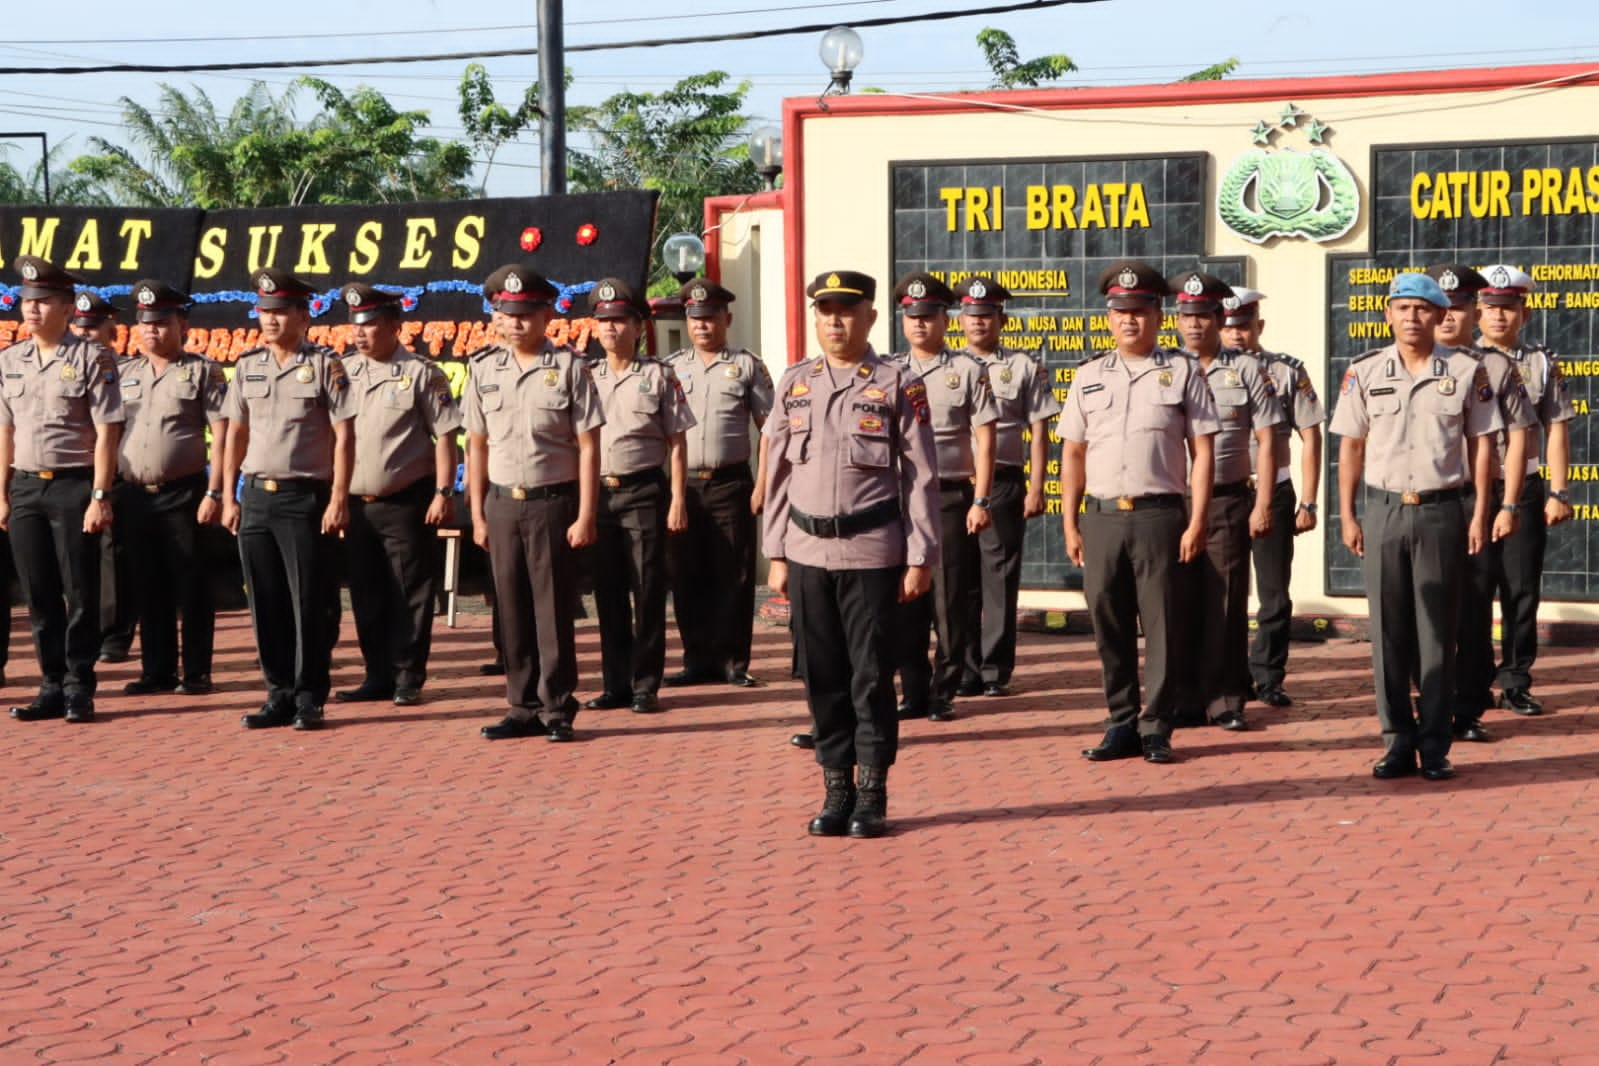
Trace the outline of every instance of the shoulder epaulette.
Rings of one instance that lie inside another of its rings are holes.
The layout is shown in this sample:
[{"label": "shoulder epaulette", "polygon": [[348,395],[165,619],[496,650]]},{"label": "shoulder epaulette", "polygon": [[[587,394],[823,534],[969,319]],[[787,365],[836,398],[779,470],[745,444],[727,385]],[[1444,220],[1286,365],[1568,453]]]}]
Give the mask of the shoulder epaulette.
[{"label": "shoulder epaulette", "polygon": [[235,362],[242,362],[245,358],[266,352],[268,349],[264,346],[257,346],[248,349],[238,355]]},{"label": "shoulder epaulette", "polygon": [[1384,349],[1380,348],[1374,348],[1354,357],[1351,361],[1351,365],[1372,357],[1377,355]]},{"label": "shoulder epaulette", "polygon": [[1261,352],[1262,358],[1269,361],[1277,361],[1282,363],[1297,371],[1305,369],[1304,362],[1292,356],[1285,353],[1271,353]]},{"label": "shoulder epaulette", "polygon": [[483,346],[461,357],[463,361],[473,361],[499,349],[499,345],[491,343]]}]

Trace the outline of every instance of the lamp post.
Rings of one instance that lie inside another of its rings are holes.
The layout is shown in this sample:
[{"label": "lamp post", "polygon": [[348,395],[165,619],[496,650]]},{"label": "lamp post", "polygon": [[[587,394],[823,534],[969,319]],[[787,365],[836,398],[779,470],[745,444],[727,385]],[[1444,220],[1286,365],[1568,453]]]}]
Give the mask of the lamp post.
[{"label": "lamp post", "polygon": [[859,34],[848,26],[837,26],[824,33],[820,46],[820,57],[830,70],[831,80],[823,95],[848,95],[850,82],[854,71],[863,59],[863,45]]},{"label": "lamp post", "polygon": [[777,177],[781,174],[783,165],[783,148],[781,131],[775,127],[767,126],[754,131],[749,138],[749,153],[756,170],[763,179],[765,189],[769,191],[776,189]]},{"label": "lamp post", "polygon": [[694,233],[680,232],[667,237],[662,246],[662,259],[668,269],[681,284],[697,276],[703,269],[705,262],[705,247],[701,238]]}]

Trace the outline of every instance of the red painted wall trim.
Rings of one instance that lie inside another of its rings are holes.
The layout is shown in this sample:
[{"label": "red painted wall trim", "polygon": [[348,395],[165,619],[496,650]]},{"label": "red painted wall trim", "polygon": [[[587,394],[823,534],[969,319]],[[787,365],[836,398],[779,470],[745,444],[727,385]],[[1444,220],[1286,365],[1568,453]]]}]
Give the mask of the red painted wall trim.
[{"label": "red painted wall trim", "polygon": [[720,283],[720,241],[716,235],[725,218],[742,210],[769,209],[784,209],[785,203],[782,190],[745,194],[736,194],[708,197],[703,202],[703,227],[701,235],[706,245],[705,276]]}]

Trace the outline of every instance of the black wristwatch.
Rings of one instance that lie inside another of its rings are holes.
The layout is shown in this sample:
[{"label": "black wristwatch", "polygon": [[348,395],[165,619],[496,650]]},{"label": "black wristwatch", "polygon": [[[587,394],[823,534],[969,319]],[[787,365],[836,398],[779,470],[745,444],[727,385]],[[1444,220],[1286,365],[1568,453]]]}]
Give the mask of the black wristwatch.
[{"label": "black wristwatch", "polygon": [[979,508],[986,510],[990,509],[990,498],[986,496],[979,496],[974,498],[973,505]]},{"label": "black wristwatch", "polygon": [[1499,511],[1504,512],[1515,513],[1518,509],[1516,504],[1507,502],[1502,502],[1499,507]]},{"label": "black wristwatch", "polygon": [[442,487],[435,490],[435,495],[448,499],[453,498],[456,494],[455,488],[453,487]]},{"label": "black wristwatch", "polygon": [[1303,510],[1313,515],[1317,513],[1317,504],[1313,501],[1299,503],[1298,509]]},{"label": "black wristwatch", "polygon": [[1549,493],[1551,497],[1563,503],[1570,504],[1570,492],[1567,490],[1560,490]]},{"label": "black wristwatch", "polygon": [[222,499],[222,494],[220,490],[209,489],[204,492],[205,497],[214,501],[220,502]]},{"label": "black wristwatch", "polygon": [[109,490],[98,488],[93,488],[91,495],[92,500],[97,501],[104,501],[109,499],[110,495]]}]

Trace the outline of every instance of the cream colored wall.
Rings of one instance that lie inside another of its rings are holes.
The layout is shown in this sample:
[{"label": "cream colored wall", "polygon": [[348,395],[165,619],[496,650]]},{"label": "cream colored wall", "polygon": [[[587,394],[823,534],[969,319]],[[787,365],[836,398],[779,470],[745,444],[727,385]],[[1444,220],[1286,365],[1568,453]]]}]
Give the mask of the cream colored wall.
[{"label": "cream colored wall", "polygon": [[[1591,116],[1599,112],[1599,87],[1547,88],[1423,96],[1263,99],[1255,102],[1025,113],[987,109],[933,115],[853,116],[837,113],[804,117],[803,192],[805,204],[801,276],[848,266],[879,274],[891,263],[889,163],[943,160],[1209,153],[1207,200],[1211,205],[1207,255],[1248,255],[1252,265],[1248,284],[1267,293],[1265,345],[1303,358],[1317,383],[1325,381],[1327,336],[1327,253],[1367,251],[1367,210],[1343,239],[1319,244],[1302,240],[1275,240],[1263,246],[1240,239],[1220,223],[1213,211],[1217,181],[1235,158],[1253,147],[1249,133],[1259,120],[1272,121],[1290,101],[1331,128],[1326,143],[1360,180],[1363,203],[1369,197],[1370,155],[1373,146],[1473,140],[1540,139],[1593,135]],[[1292,587],[1296,613],[1366,614],[1365,600],[1323,595],[1323,526],[1295,541],[1299,562]],[[1542,618],[1599,621],[1599,605],[1545,604]],[[1024,591],[1024,603],[1053,608],[1080,606],[1080,595]],[[891,322],[884,315],[873,338],[880,350],[889,347]],[[1303,137],[1291,134],[1280,142],[1304,149]],[[1294,466],[1297,481],[1300,457],[1295,447]]]}]

